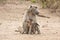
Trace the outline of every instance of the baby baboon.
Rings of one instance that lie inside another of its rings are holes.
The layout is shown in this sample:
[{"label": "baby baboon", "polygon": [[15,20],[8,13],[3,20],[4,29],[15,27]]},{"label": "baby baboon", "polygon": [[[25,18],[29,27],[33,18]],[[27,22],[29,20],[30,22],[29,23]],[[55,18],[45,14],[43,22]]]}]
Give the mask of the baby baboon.
[{"label": "baby baboon", "polygon": [[36,30],[39,35],[40,33],[40,31],[38,27],[40,25],[37,23],[33,23],[32,27],[33,26],[32,30],[33,28],[34,33],[36,33]]},{"label": "baby baboon", "polygon": [[35,22],[34,24],[32,19],[29,19],[29,21],[27,21],[27,34],[35,34],[37,30],[38,35],[39,33],[40,35],[40,31],[38,27],[40,25],[36,23]]},{"label": "baby baboon", "polygon": [[27,20],[27,34],[30,34],[32,29],[32,26],[33,20],[31,19],[30,18],[28,22]]}]

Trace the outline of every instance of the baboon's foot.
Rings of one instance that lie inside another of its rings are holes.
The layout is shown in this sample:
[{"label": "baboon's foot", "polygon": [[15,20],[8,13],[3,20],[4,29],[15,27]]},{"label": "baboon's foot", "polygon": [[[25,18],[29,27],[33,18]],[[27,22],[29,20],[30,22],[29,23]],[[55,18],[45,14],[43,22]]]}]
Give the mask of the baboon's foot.
[{"label": "baboon's foot", "polygon": [[23,32],[22,34],[27,34]]},{"label": "baboon's foot", "polygon": [[22,32],[18,30],[15,30],[15,32],[20,32],[22,34],[27,34],[24,32]]},{"label": "baboon's foot", "polygon": [[21,32],[19,30],[15,30],[15,32]]},{"label": "baboon's foot", "polygon": [[22,32],[22,34],[28,34],[28,32]]},{"label": "baboon's foot", "polygon": [[36,33],[34,32],[30,32],[32,33],[28,33],[32,35]]},{"label": "baboon's foot", "polygon": [[15,30],[15,32],[20,32],[21,34],[21,31],[19,30]]}]

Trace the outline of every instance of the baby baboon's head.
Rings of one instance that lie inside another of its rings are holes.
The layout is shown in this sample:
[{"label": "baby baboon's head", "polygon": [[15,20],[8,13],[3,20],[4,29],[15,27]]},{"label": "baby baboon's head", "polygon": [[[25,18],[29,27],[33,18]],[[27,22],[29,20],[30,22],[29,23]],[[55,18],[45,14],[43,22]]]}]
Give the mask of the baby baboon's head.
[{"label": "baby baboon's head", "polygon": [[40,25],[38,23],[34,23],[33,25],[34,27],[38,27]]},{"label": "baby baboon's head", "polygon": [[39,13],[36,6],[30,6],[29,10],[28,8],[28,13],[37,14],[38,16]]}]

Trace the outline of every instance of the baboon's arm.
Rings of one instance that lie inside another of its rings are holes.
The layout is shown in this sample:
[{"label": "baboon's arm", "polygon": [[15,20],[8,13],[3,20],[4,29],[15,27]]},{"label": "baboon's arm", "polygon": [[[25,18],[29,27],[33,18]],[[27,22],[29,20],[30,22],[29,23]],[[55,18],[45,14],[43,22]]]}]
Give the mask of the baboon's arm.
[{"label": "baboon's arm", "polygon": [[49,18],[51,18],[46,16],[40,15],[38,15],[40,17]]}]

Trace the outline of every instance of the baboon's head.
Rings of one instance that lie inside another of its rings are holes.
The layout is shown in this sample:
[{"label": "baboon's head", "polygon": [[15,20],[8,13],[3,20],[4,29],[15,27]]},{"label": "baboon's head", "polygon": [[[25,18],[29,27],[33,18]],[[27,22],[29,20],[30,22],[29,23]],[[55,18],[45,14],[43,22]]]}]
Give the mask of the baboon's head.
[{"label": "baboon's head", "polygon": [[39,13],[36,6],[30,6],[29,11],[28,9],[28,13],[38,14],[36,15],[40,14]]}]

